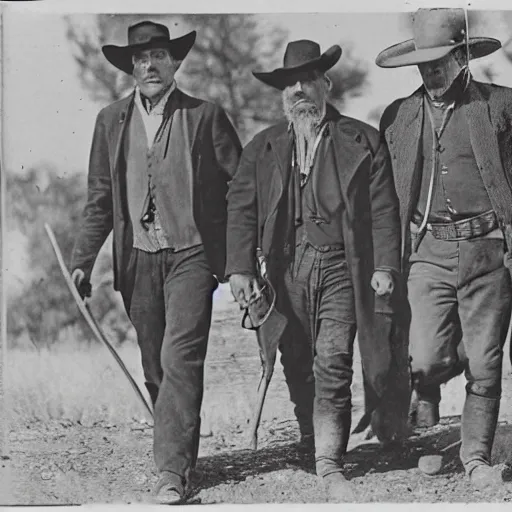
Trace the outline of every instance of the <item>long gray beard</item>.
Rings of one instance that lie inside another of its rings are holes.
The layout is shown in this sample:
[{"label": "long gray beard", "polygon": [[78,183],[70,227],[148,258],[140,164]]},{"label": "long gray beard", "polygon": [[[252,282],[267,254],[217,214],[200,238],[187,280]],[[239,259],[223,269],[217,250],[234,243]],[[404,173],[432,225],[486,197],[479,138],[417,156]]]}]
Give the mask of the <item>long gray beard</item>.
[{"label": "long gray beard", "polygon": [[287,119],[292,123],[295,135],[296,154],[298,165],[302,172],[306,172],[310,165],[312,160],[314,143],[316,136],[316,132],[318,124],[321,120],[321,112],[314,106],[303,109],[294,109],[294,112],[285,112]]},{"label": "long gray beard", "polygon": [[321,120],[322,115],[318,108],[312,105],[301,109],[284,109],[285,115],[288,121],[292,123],[295,133],[299,134],[308,139],[309,139],[315,136],[316,129]]}]

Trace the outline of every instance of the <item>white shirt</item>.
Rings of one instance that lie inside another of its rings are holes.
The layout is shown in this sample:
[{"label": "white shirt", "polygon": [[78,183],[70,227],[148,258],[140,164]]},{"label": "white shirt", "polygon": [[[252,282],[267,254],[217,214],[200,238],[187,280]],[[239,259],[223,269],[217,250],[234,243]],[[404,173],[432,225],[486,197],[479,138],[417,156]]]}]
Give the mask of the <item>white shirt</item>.
[{"label": "white shirt", "polygon": [[157,132],[163,120],[164,109],[171,94],[176,87],[176,83],[174,80],[169,89],[153,108],[151,107],[150,102],[146,100],[149,109],[149,113],[145,107],[142,99],[140,90],[138,86],[136,88],[135,99],[135,103],[139,110],[145,127],[148,143],[148,147],[152,147]]}]

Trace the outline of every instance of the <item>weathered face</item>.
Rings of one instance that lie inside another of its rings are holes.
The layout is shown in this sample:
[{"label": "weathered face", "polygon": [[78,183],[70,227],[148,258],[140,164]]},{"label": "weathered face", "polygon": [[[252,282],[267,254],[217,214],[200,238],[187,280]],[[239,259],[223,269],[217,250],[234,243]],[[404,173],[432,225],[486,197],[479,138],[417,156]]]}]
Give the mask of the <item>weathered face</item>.
[{"label": "weathered face", "polygon": [[322,114],[328,91],[328,84],[325,75],[319,75],[318,73],[312,72],[299,77],[295,84],[286,87],[283,91],[283,105],[286,116],[293,118],[298,118],[309,115],[318,116]]},{"label": "weathered face", "polygon": [[464,66],[464,62],[461,54],[453,52],[440,59],[427,63],[419,64],[418,67],[425,86],[433,98],[439,98],[443,96],[450,87],[462,70]]},{"label": "weathered face", "polygon": [[149,99],[153,103],[157,101],[163,96],[173,82],[175,74],[182,61],[175,60],[165,48],[153,48],[148,50],[138,51],[133,55],[132,60],[134,66],[133,75],[140,89],[141,93]]}]

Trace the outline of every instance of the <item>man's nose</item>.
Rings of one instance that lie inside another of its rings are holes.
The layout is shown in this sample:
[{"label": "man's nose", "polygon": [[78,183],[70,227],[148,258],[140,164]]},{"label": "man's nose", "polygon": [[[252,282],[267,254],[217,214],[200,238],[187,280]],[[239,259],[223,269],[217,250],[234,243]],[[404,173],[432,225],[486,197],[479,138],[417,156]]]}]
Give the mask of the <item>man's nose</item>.
[{"label": "man's nose", "polygon": [[294,85],[293,88],[293,92],[303,92],[303,88],[302,83],[301,81],[297,81]]}]

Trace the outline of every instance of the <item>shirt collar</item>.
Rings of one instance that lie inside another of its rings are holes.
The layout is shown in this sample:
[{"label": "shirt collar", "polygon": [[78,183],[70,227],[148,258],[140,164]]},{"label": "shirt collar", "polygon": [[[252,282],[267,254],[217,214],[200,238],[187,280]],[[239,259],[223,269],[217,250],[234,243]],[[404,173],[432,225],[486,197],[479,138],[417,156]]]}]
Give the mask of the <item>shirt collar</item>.
[{"label": "shirt collar", "polygon": [[137,102],[144,110],[148,115],[155,115],[162,116],[164,112],[165,107],[169,98],[172,93],[176,88],[176,83],[174,80],[171,85],[167,91],[154,107],[151,107],[151,104],[148,99],[144,97],[141,93],[139,86],[136,86],[136,95],[135,97]]}]

